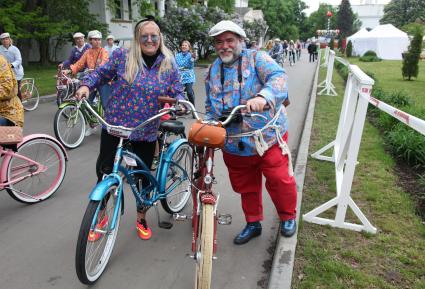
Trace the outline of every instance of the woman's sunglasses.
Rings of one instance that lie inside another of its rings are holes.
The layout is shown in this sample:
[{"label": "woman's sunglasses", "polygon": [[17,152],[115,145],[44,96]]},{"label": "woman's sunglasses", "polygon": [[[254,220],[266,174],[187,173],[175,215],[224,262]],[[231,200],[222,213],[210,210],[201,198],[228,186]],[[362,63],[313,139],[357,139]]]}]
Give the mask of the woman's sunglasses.
[{"label": "woman's sunglasses", "polygon": [[148,42],[150,38],[153,43],[155,43],[159,42],[159,35],[141,35],[140,39],[140,43],[143,43],[144,44]]}]

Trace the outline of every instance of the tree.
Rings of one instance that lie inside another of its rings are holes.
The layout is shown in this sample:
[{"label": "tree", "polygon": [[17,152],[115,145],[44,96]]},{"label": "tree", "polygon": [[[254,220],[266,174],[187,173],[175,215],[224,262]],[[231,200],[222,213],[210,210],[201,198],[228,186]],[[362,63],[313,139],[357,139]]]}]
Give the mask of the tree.
[{"label": "tree", "polygon": [[406,78],[410,81],[412,77],[417,77],[419,70],[419,66],[420,54],[422,49],[422,45],[423,33],[419,28],[415,32],[414,37],[411,42],[409,48],[408,52],[404,54],[402,69],[402,75],[404,79]]},{"label": "tree", "polygon": [[72,34],[77,31],[85,32],[96,29],[106,33],[107,26],[99,22],[94,14],[88,12],[89,0],[62,0],[59,6],[55,0],[0,0],[0,7],[8,7],[0,9],[0,30],[3,31],[7,30],[18,39],[18,44],[22,54],[24,65],[27,64],[30,50],[32,46],[31,40],[35,40],[38,45],[41,64],[47,64],[49,60],[49,52],[52,51],[49,47],[49,42],[52,37],[56,38],[58,44],[62,44],[68,40],[72,40]]},{"label": "tree", "polygon": [[244,21],[243,23],[243,27],[245,31],[248,38],[252,40],[258,40],[259,38],[264,36],[267,28],[267,23],[263,20],[255,20],[251,22]]},{"label": "tree", "polygon": [[[308,21],[309,29],[308,34],[310,35],[309,37],[315,36],[317,30],[322,30],[327,29],[327,18],[328,20],[327,13],[329,11],[331,11],[333,15],[336,15],[336,12],[334,8],[330,5],[321,3],[319,6],[318,10],[310,14]],[[330,29],[335,29],[336,27],[336,17],[332,16],[330,20]]]},{"label": "tree", "polygon": [[352,55],[352,43],[350,39],[347,44],[346,51],[346,55],[347,57],[351,57]]},{"label": "tree", "polygon": [[340,38],[344,38],[352,34],[353,32],[354,14],[351,7],[349,0],[342,0],[337,13],[336,18],[336,25],[338,30],[339,28],[340,32]]},{"label": "tree", "polygon": [[234,12],[235,4],[235,0],[208,0],[208,7],[217,7],[225,11],[226,13],[230,13]]},{"label": "tree", "polygon": [[393,0],[385,6],[384,11],[384,15],[380,21],[381,24],[392,24],[397,27],[400,28],[406,24],[414,22],[418,19],[424,21],[425,19],[425,0]]},{"label": "tree", "polygon": [[159,20],[162,30],[166,37],[167,44],[172,50],[177,51],[179,48],[179,43],[186,38],[191,44],[199,49],[200,58],[205,58],[213,52],[212,40],[208,35],[209,29],[218,22],[225,19],[232,19],[235,15],[226,13],[221,9],[217,7],[206,7],[202,5],[193,5],[188,8],[182,7],[170,7],[163,18]]},{"label": "tree", "polygon": [[297,39],[300,35],[300,29],[304,26],[306,18],[305,14],[302,12],[307,6],[303,1],[299,0],[249,0],[249,6],[255,9],[261,9],[264,14],[264,18],[268,25],[269,29],[267,34],[272,37],[278,37],[282,39]]}]

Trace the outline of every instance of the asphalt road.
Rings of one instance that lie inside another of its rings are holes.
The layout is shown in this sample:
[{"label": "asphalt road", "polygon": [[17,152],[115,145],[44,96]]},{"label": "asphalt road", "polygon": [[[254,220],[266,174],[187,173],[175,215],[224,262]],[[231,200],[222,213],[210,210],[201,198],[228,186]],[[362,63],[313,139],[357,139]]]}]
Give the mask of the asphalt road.
[{"label": "asphalt road", "polygon": [[[4,190],[0,195],[0,289],[24,289],[57,288],[69,289],[86,288],[77,278],[74,267],[75,248],[81,220],[88,202],[88,195],[95,183],[95,165],[99,144],[99,132],[85,139],[80,147],[69,152],[69,159],[65,181],[53,197],[41,203],[33,205],[25,205],[14,201]],[[126,212],[122,219],[116,244],[108,266],[102,277],[92,288],[158,289],[162,288],[187,289],[193,288],[195,262],[186,256],[190,254],[191,222],[177,222],[171,230],[165,230],[157,227],[154,209],[148,213],[148,221],[153,231],[153,238],[148,241],[142,241],[137,237],[135,229],[135,210],[134,199],[127,189]],[[218,227],[218,246],[217,259],[213,263],[213,289],[266,288],[277,234],[278,224],[277,215],[268,195],[264,189],[264,209],[263,234],[245,245],[236,247],[232,241],[234,237],[243,227],[245,223],[238,195],[232,191],[221,155],[217,153],[215,173],[218,183],[215,187],[216,191],[221,193],[219,213],[231,213],[233,217],[232,225]],[[291,104],[288,109],[290,127],[289,134],[289,143],[295,160],[299,139],[301,134],[314,72],[315,64],[308,63],[307,54],[303,54],[301,61],[291,68],[286,62],[285,67],[289,75],[289,89]],[[25,113],[25,134],[45,132],[53,136],[53,118],[57,108],[53,102],[42,103],[36,111]],[[203,79],[206,69],[197,69],[197,83],[195,87],[197,108],[203,112],[204,87]],[[166,219],[170,217],[160,208],[162,216]],[[191,205],[189,202],[185,210],[189,213]]]}]

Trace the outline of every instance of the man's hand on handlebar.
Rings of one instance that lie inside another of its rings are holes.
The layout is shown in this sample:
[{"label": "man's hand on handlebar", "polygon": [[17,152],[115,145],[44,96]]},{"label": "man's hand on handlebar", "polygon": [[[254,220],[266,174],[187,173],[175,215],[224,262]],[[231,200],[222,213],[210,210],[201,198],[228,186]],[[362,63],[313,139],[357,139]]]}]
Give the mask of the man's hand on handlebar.
[{"label": "man's hand on handlebar", "polygon": [[263,112],[264,109],[267,104],[267,102],[265,98],[260,96],[258,96],[248,100],[246,104],[248,113],[255,112]]},{"label": "man's hand on handlebar", "polygon": [[90,89],[86,86],[82,86],[76,91],[75,96],[78,100],[80,100],[88,96],[90,91],[88,90]]}]

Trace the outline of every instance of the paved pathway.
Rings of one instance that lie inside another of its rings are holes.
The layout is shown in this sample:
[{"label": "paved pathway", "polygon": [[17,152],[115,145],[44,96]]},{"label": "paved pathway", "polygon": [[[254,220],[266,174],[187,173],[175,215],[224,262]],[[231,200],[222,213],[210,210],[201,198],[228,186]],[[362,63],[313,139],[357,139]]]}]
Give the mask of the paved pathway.
[{"label": "paved pathway", "polygon": [[[87,205],[87,196],[95,181],[94,167],[98,149],[99,133],[87,138],[80,148],[70,151],[70,159],[66,178],[60,190],[50,200],[31,206],[23,205],[10,198],[4,190],[0,196],[0,288],[21,289],[58,288],[69,289],[86,288],[77,279],[74,267],[74,258],[76,241],[81,220]],[[158,229],[152,209],[148,217],[154,236],[150,241],[145,242],[138,239],[134,230],[135,212],[133,197],[127,194],[126,211],[121,224],[116,245],[107,270],[94,288],[157,289],[161,288],[188,289],[193,288],[194,262],[185,256],[190,252],[191,227],[189,222],[175,224],[173,230]],[[214,261],[213,272],[213,289],[266,288],[276,241],[278,225],[276,215],[268,194],[264,194],[265,219],[263,223],[264,230],[262,236],[243,246],[234,246],[232,240],[245,224],[240,206],[239,196],[232,192],[221,157],[218,153],[216,166],[217,180],[216,190],[221,193],[221,202],[218,210],[222,213],[233,213],[233,223],[228,226],[220,226],[218,230],[218,260]],[[301,61],[291,68],[285,64],[290,80],[289,87],[291,102],[288,112],[290,120],[290,146],[295,159],[309,97],[315,65],[307,63],[307,55],[303,54]],[[45,132],[53,135],[52,123],[56,108],[53,102],[42,103],[36,111],[26,113],[25,133]],[[206,69],[197,69],[198,82],[195,88],[198,109],[202,111],[204,88],[202,80]]]}]

